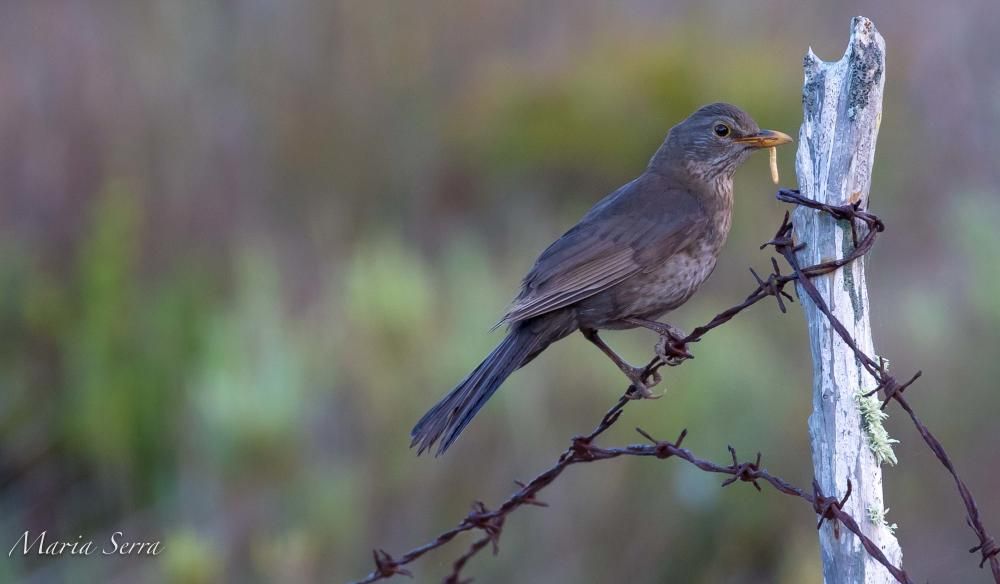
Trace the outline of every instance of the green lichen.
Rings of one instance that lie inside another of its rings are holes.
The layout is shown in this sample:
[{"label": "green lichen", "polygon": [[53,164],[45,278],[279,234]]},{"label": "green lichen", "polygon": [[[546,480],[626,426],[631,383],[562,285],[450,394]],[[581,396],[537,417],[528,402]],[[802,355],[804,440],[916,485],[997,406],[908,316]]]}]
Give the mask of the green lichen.
[{"label": "green lichen", "polygon": [[874,506],[869,506],[867,509],[868,518],[872,523],[881,527],[885,527],[893,535],[898,527],[895,523],[890,524],[887,522],[886,515],[890,510],[889,508],[881,509]]},{"label": "green lichen", "polygon": [[900,442],[890,437],[884,427],[883,422],[889,416],[880,408],[881,403],[874,395],[866,397],[860,389],[855,396],[859,407],[862,428],[870,448],[878,464],[887,463],[894,466],[898,462],[893,450],[892,445]]}]

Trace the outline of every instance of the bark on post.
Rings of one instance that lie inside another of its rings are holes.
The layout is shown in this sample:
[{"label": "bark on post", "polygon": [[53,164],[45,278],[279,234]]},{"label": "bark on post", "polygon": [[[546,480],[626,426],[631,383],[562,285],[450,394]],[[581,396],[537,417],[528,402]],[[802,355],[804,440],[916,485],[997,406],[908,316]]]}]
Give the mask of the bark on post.
[{"label": "bark on post", "polygon": [[[871,171],[881,113],[885,66],[884,41],[869,18],[854,17],[847,51],[838,62],[824,63],[810,49],[804,61],[805,77],[803,92],[804,120],[800,130],[796,162],[799,187],[804,195],[822,202],[837,205],[860,201],[863,208],[868,206]],[[881,470],[859,408],[858,393],[873,390],[875,383],[818,309],[800,289],[807,321],[814,367],[813,410],[809,423],[815,476],[826,496],[843,497],[850,479],[853,489],[845,510],[858,519],[865,532],[895,565],[900,565],[901,552],[895,537],[882,519],[884,512]],[[838,270],[812,280],[836,316],[842,321],[863,351],[874,355],[863,258]],[[830,584],[895,582],[888,572],[867,555],[856,537],[842,529],[838,539],[830,522],[825,522],[819,533],[825,583]],[[796,240],[807,244],[797,257],[804,266],[846,255],[853,245],[850,225],[801,206],[792,215]]]}]

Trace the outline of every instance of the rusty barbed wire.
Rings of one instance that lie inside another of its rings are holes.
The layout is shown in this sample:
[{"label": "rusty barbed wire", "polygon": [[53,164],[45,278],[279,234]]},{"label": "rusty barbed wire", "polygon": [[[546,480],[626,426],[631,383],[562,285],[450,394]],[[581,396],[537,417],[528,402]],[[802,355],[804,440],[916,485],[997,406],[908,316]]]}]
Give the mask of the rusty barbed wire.
[{"label": "rusty barbed wire", "polygon": [[[760,492],[760,482],[766,482],[779,492],[808,501],[819,517],[817,529],[826,521],[833,521],[835,537],[839,538],[841,525],[858,537],[868,554],[886,568],[899,583],[908,584],[913,582],[903,569],[892,564],[877,545],[864,534],[854,517],[842,509],[853,490],[849,480],[843,497],[825,496],[814,479],[811,494],[762,468],[760,452],[753,461],[739,462],[734,448],[729,446],[732,465],[722,465],[700,458],[681,445],[688,432],[685,428],[674,442],[658,440],[639,427],[635,430],[651,443],[608,448],[598,447],[593,441],[618,421],[626,405],[639,397],[631,386],[589,434],[575,436],[555,464],[526,484],[517,482],[519,489],[493,511],[477,500],[470,512],[458,525],[396,559],[382,549],[373,551],[375,569],[356,584],[367,584],[400,574],[413,576],[405,567],[425,554],[448,543],[461,533],[478,530],[483,533],[452,565],[452,570],[444,579],[444,584],[460,584],[462,571],[469,560],[489,545],[496,555],[506,518],[515,510],[525,505],[546,506],[537,495],[572,465],[629,456],[651,456],[658,459],[679,458],[706,472],[730,475],[720,486],[725,487],[737,482],[749,482]],[[942,445],[919,419],[902,393],[921,375],[919,371],[905,383],[900,383],[888,373],[881,358],[878,363],[859,348],[844,326],[832,313],[810,279],[834,271],[868,253],[885,226],[878,217],[860,208],[859,204],[839,206],[826,205],[802,196],[799,191],[782,189],[777,194],[778,200],[821,211],[839,220],[850,221],[853,249],[844,257],[802,268],[795,255],[805,245],[795,243],[792,237],[792,225],[787,211],[775,236],[760,247],[772,246],[789,264],[793,273],[782,274],[775,258],[771,257],[772,273],[765,279],[751,268],[757,287],[743,302],[723,311],[682,339],[665,339],[665,354],[671,358],[671,366],[693,357],[686,351],[686,344],[699,341],[708,332],[724,324],[741,312],[767,297],[774,297],[781,313],[787,311],[783,300],[794,301],[783,287],[795,281],[827,319],[879,386],[867,395],[883,391],[883,408],[891,401],[897,401],[909,415],[925,442],[954,479],[967,511],[967,521],[980,542],[969,551],[981,555],[980,568],[989,562],[996,584],[1000,584],[1000,548],[982,524],[975,500]],[[658,355],[645,368],[645,378],[653,376],[666,362]],[[859,239],[858,229],[866,228]]]}]

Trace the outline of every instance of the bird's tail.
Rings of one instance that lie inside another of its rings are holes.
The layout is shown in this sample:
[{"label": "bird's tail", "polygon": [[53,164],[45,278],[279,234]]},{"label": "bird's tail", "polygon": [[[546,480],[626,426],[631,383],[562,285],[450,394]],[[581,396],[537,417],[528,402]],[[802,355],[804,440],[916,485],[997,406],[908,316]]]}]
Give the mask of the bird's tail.
[{"label": "bird's tail", "polygon": [[532,359],[558,337],[554,338],[549,327],[532,327],[519,323],[514,325],[500,344],[463,380],[423,416],[411,431],[411,447],[418,446],[418,454],[430,448],[440,439],[436,455],[444,453],[506,379],[512,373]]}]

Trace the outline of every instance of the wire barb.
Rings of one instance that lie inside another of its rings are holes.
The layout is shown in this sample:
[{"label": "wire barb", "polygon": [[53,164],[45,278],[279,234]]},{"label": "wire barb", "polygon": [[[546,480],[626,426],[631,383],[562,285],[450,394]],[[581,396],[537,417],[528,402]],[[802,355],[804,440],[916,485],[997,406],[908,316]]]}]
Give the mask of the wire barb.
[{"label": "wire barb", "polygon": [[820,517],[816,527],[817,531],[827,519],[833,523],[834,537],[838,540],[840,535],[838,519],[844,514],[843,508],[852,493],[852,482],[848,479],[845,495],[839,500],[835,497],[824,497],[818,481],[814,479],[813,484],[814,495],[813,508]]},{"label": "wire barb", "polygon": [[733,477],[724,481],[721,486],[725,487],[738,481],[749,482],[756,488],[759,493],[762,489],[756,480],[761,476],[760,462],[761,464],[761,453],[758,452],[755,462],[751,462],[739,463],[737,457],[735,450],[731,445],[727,445],[734,464],[728,468],[733,471]]},{"label": "wire barb", "polygon": [[374,562],[376,567],[376,572],[380,578],[388,578],[398,574],[405,575],[412,578],[413,576],[411,572],[401,567],[401,562],[397,562],[384,550],[378,549],[373,551]]}]

